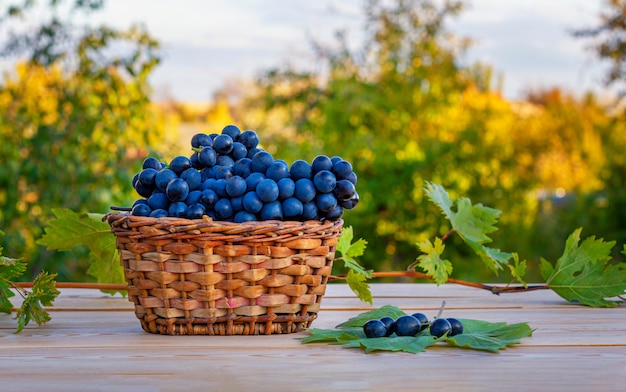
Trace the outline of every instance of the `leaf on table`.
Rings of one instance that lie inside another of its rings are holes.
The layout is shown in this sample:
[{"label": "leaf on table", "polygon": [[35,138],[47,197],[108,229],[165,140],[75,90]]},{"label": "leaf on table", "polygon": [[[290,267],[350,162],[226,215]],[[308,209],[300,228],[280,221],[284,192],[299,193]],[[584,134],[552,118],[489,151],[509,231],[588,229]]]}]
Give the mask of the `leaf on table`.
[{"label": "leaf on table", "polygon": [[416,244],[422,253],[425,253],[417,257],[418,264],[428,275],[432,277],[436,284],[439,285],[447,282],[449,275],[452,271],[452,263],[448,260],[442,259],[441,256],[445,248],[445,246],[440,238],[436,237],[433,244],[428,239]]},{"label": "leaf on table", "polygon": [[395,306],[389,305],[382,306],[382,307],[365,312],[358,315],[338,325],[337,328],[343,329],[348,328],[362,328],[365,323],[370,320],[375,319],[379,319],[383,317],[388,316],[396,319],[401,316],[406,315],[406,313],[399,308]]},{"label": "leaf on table", "polygon": [[344,343],[344,347],[349,348],[363,348],[367,354],[376,351],[406,352],[416,354],[425,351],[426,348],[435,344],[444,339],[442,338],[436,338],[428,334],[422,332],[416,336],[400,336],[376,338],[365,338],[350,340]]},{"label": "leaf on table", "polygon": [[57,218],[50,220],[44,234],[37,242],[51,250],[66,251],[78,246],[86,246],[90,251],[90,266],[86,272],[95,278],[100,283],[125,283],[123,270],[119,264],[119,255],[116,248],[115,237],[110,231],[110,227],[106,222],[102,222],[103,214],[83,213],[77,213],[65,208],[51,210]]},{"label": "leaf on table", "polygon": [[19,333],[31,320],[35,321],[39,325],[40,325],[50,320],[50,316],[42,306],[52,306],[54,299],[58,296],[59,292],[56,288],[55,278],[57,274],[50,274],[46,272],[42,272],[34,279],[32,291],[27,295],[22,304],[21,308],[17,309],[15,318],[17,321],[17,327],[15,333]]},{"label": "leaf on table", "polygon": [[610,264],[611,256],[611,250],[615,244],[614,240],[606,243],[603,239],[597,239],[593,236],[587,238],[580,244],[581,227],[572,233],[567,239],[563,255],[557,260],[555,265],[544,259],[541,260],[540,269],[541,275],[546,281],[546,285],[564,299],[595,307],[614,307],[620,303],[609,299],[626,293],[626,264],[622,263],[616,264]]},{"label": "leaf on table", "polygon": [[507,324],[503,322],[497,323],[492,323],[479,320],[463,319],[459,319],[464,327],[464,333],[447,338],[447,342],[451,345],[466,348],[487,351],[495,353],[511,345],[519,344],[521,339],[525,337],[531,336],[533,331],[527,323]]},{"label": "leaf on table", "polygon": [[481,320],[459,319],[464,327],[464,333],[451,337],[445,335],[439,338],[432,337],[428,329],[422,331],[415,336],[395,336],[376,338],[366,338],[362,328],[367,321],[387,316],[396,319],[407,314],[396,306],[387,305],[362,313],[337,326],[336,329],[308,329],[309,336],[301,339],[303,343],[322,343],[342,345],[346,348],[361,348],[367,353],[382,351],[418,353],[433,345],[442,342],[447,342],[450,346],[491,352],[496,353],[508,346],[519,344],[521,339],[532,335],[533,330],[525,323],[508,324],[504,322],[493,323]]}]

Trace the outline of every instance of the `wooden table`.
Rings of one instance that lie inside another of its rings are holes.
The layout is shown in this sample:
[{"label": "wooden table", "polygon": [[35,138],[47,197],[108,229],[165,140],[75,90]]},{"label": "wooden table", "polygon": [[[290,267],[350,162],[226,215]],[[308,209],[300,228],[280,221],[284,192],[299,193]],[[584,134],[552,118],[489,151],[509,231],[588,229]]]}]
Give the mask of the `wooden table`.
[{"label": "wooden table", "polygon": [[[364,351],[323,344],[302,344],[298,339],[307,333],[264,336],[166,336],[144,333],[127,299],[87,289],[65,289],[50,310],[52,320],[44,326],[30,325],[20,334],[14,334],[15,322],[9,315],[0,315],[0,391],[281,391],[368,391],[441,390],[486,391],[490,390],[575,391],[626,391],[626,306],[611,309],[583,307],[569,304],[550,291],[542,291],[496,296],[481,290],[453,285],[436,286],[428,284],[373,284],[372,289],[375,297],[374,308],[390,303],[408,312],[422,311],[431,317],[437,313],[442,301],[446,301],[445,316],[509,322],[528,322],[536,331],[519,345],[505,349],[499,354],[442,346],[431,347],[419,354],[381,352],[366,355]],[[359,301],[344,284],[330,284],[322,304],[322,309],[313,327],[330,328],[372,307]]]}]

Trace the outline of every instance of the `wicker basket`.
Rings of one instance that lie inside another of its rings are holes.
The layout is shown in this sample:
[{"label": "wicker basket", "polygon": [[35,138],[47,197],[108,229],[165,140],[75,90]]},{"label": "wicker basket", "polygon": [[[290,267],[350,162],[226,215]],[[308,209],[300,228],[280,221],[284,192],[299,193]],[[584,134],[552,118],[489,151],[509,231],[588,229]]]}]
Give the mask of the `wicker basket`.
[{"label": "wicker basket", "polygon": [[209,218],[194,220],[174,218],[152,218],[131,216],[127,214],[111,213],[105,217],[115,235],[128,287],[128,299],[135,304],[135,313],[146,332],[171,335],[248,335],[293,333],[308,327],[316,317],[332,267],[337,240],[341,233],[343,221],[309,221],[305,222],[285,221],[268,221],[237,223],[213,221]]}]

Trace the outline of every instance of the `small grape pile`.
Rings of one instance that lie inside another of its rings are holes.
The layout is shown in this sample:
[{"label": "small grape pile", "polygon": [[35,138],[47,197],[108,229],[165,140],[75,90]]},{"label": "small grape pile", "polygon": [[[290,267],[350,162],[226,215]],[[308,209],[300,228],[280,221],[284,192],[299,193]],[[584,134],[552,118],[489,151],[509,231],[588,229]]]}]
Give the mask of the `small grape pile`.
[{"label": "small grape pile", "polygon": [[218,134],[196,134],[191,138],[192,155],[188,156],[176,156],[167,164],[153,157],[146,158],[143,163],[142,170],[133,177],[133,187],[141,197],[133,203],[131,214],[136,216],[171,217],[198,219],[206,215],[214,220],[240,223],[249,221],[272,220],[327,220],[336,221],[342,217],[345,209],[352,209],[359,203],[359,196],[356,189],[357,176],[353,171],[351,163],[338,156],[319,155],[310,163],[304,160],[297,160],[289,166],[284,160],[275,159],[270,153],[259,147],[259,137],[254,130],[241,131],[237,126],[228,125]]},{"label": "small grape pile", "polygon": [[437,318],[430,322],[427,316],[422,313],[414,313],[416,314],[400,316],[396,320],[387,316],[377,319],[367,321],[363,326],[363,330],[367,338],[388,337],[395,333],[398,336],[415,336],[420,332],[428,328],[430,335],[439,338],[443,336],[447,333],[449,337],[455,336],[463,333],[463,325],[457,318]]}]

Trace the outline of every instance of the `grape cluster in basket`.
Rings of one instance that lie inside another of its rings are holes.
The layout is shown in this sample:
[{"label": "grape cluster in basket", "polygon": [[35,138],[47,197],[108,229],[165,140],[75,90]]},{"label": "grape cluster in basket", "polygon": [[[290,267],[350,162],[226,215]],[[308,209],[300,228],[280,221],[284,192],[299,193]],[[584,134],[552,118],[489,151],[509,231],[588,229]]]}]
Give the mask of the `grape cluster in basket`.
[{"label": "grape cluster in basket", "polygon": [[394,333],[398,336],[414,336],[428,328],[430,335],[439,338],[447,334],[447,336],[454,336],[463,333],[463,325],[457,318],[435,318],[431,323],[427,316],[422,313],[414,313],[416,314],[400,316],[395,320],[388,316],[367,321],[363,326],[364,333],[368,338],[385,337],[389,337]]},{"label": "grape cluster in basket", "polygon": [[355,187],[357,179],[350,163],[340,157],[317,156],[311,163],[298,159],[289,166],[284,160],[275,159],[270,153],[259,147],[259,138],[256,132],[249,130],[242,132],[235,125],[228,125],[218,134],[197,134],[192,137],[191,144],[193,152],[190,156],[176,156],[167,164],[151,156],[144,160],[142,170],[133,177],[133,187],[142,198],[134,202],[131,212],[135,216],[197,218],[207,215],[214,220],[240,222],[263,220],[339,220],[343,215],[344,209],[353,209],[360,200]]}]

